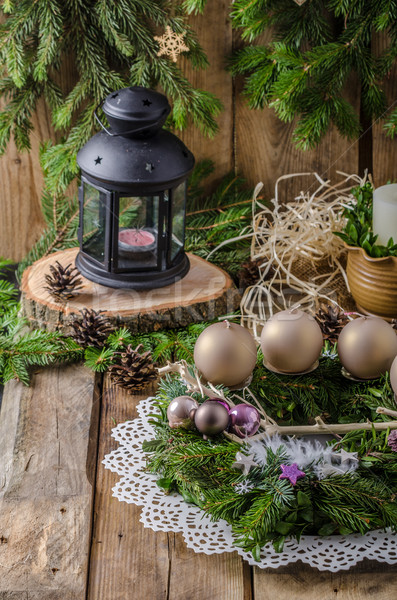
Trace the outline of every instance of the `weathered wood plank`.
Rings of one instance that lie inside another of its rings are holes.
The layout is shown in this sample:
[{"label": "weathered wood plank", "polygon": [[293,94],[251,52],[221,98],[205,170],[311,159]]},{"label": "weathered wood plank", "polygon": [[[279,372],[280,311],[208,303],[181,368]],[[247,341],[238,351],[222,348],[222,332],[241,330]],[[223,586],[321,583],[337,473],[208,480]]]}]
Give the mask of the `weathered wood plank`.
[{"label": "weathered wood plank", "polygon": [[237,553],[216,555],[197,554],[187,547],[181,534],[169,534],[169,547],[171,566],[169,582],[169,600],[251,600],[252,593],[250,567],[245,565]]},{"label": "weathered wood plank", "polygon": [[[38,239],[45,225],[41,209],[41,199],[43,184],[43,175],[40,164],[40,145],[47,140],[58,141],[63,132],[55,132],[51,122],[51,116],[50,111],[44,99],[40,99],[32,118],[33,130],[30,137],[31,145],[30,152],[19,153],[12,138],[4,155],[0,157],[0,210],[2,217],[0,221],[0,255],[19,262]],[[55,79],[65,94],[68,94],[76,79],[75,61],[71,58],[64,56],[60,71],[55,73]],[[5,102],[1,102],[0,109],[4,106]]]},{"label": "weathered wood plank", "polygon": [[30,152],[19,153],[13,140],[11,140],[6,152],[0,159],[0,179],[2,183],[0,190],[0,208],[2,216],[0,220],[0,255],[19,261],[37,240],[44,225],[44,221],[41,211],[40,199],[43,182],[43,178],[39,162],[39,147],[41,142],[52,137],[48,121],[48,117],[44,102],[40,102],[34,118],[34,130],[32,134],[32,147]]},{"label": "weathered wood plank", "polygon": [[365,565],[358,566],[347,572],[334,573],[324,572],[299,564],[275,570],[268,569],[264,571],[257,568],[254,569],[254,596],[255,600],[314,600],[377,600],[390,600],[396,597],[397,589],[397,575],[395,568],[379,563],[366,561]]},{"label": "weathered wood plank", "polygon": [[211,159],[215,164],[215,171],[205,184],[210,185],[234,169],[234,151],[233,144],[234,130],[233,85],[232,78],[226,70],[226,61],[232,50],[232,31],[229,17],[230,9],[230,0],[218,0],[214,2],[208,2],[203,15],[193,15],[187,20],[196,32],[199,41],[207,55],[210,65],[204,70],[193,69],[190,63],[181,54],[180,63],[184,74],[194,86],[214,94],[222,101],[224,109],[218,118],[219,132],[213,139],[209,139],[202,134],[191,124],[185,132],[176,132],[194,154],[197,162],[204,159]]},{"label": "weathered wood plank", "polygon": [[135,407],[141,396],[131,396],[110,384],[106,377],[103,389],[99,440],[93,528],[91,547],[88,600],[124,600],[130,597],[133,590],[139,590],[140,597],[161,600],[167,598],[169,570],[168,539],[166,534],[158,533],[145,529],[139,521],[140,507],[120,502],[112,496],[112,489],[119,476],[105,469],[101,461],[105,455],[118,445],[111,436],[111,431],[115,424],[135,417],[136,413]]},{"label": "weathered wood plank", "polygon": [[93,533],[90,563],[89,600],[124,600],[131,596],[131,590],[138,590],[136,597],[157,600],[234,600],[250,600],[250,577],[243,576],[246,572],[237,554],[208,556],[195,553],[187,548],[181,535],[167,534],[146,529],[139,521],[141,508],[113,499],[111,490],[119,476],[105,469],[101,462],[103,456],[117,446],[110,433],[115,421],[119,422],[136,417],[136,404],[154,390],[150,390],[143,396],[131,396],[122,390],[111,385],[105,377],[100,431]]},{"label": "weathered wood plank", "polygon": [[31,388],[13,381],[6,386],[0,418],[0,526],[0,598],[57,600],[61,598],[69,600],[83,600],[86,588],[94,477],[97,437],[98,406],[93,374],[82,366],[69,366],[45,370],[33,376]]},{"label": "weathered wood plank", "polygon": [[[274,198],[274,186],[277,178],[285,174],[315,171],[325,179],[335,179],[337,169],[347,173],[356,173],[358,166],[358,143],[353,144],[341,139],[335,130],[331,130],[316,150],[304,152],[296,149],[291,139],[293,125],[280,122],[271,109],[267,108],[262,111],[250,110],[241,95],[241,83],[237,83],[238,92],[236,98],[236,165],[238,172],[242,172],[253,186],[261,180],[264,184],[263,194],[268,198]],[[292,200],[301,190],[305,190],[305,183],[300,177],[290,181],[287,187],[286,200]],[[309,185],[314,186],[311,179]]]},{"label": "weathered wood plank", "polygon": [[[374,122],[372,130],[373,138],[373,175],[375,186],[378,187],[386,184],[390,181],[395,182],[397,179],[397,163],[396,159],[397,153],[397,138],[392,139],[386,136],[384,128],[385,119],[381,119]],[[395,63],[385,82],[384,88],[387,96],[389,106],[385,118],[387,120],[390,114],[397,106],[397,64]],[[389,43],[389,41],[386,35],[376,35],[373,40],[373,51],[378,55],[383,52]]]},{"label": "weathered wood plank", "polygon": [[[235,85],[235,164],[237,171],[242,173],[253,186],[261,180],[264,184],[263,193],[266,198],[273,198],[276,179],[285,174],[314,171],[326,178],[335,179],[337,169],[349,173],[356,173],[358,168],[358,142],[350,142],[344,139],[332,127],[318,147],[311,151],[302,151],[297,149],[292,140],[292,134],[295,123],[285,124],[278,119],[273,109],[254,110],[249,108],[247,100],[243,94],[243,79],[237,76]],[[291,200],[303,189],[316,189],[312,178],[306,182],[300,178],[296,178],[282,185],[285,190],[285,201]],[[358,85],[356,79],[352,78],[346,92],[348,100],[352,102],[358,110],[359,102]],[[268,31],[257,42],[266,44],[272,35]],[[241,44],[239,34],[234,32],[234,45],[237,49]]]}]

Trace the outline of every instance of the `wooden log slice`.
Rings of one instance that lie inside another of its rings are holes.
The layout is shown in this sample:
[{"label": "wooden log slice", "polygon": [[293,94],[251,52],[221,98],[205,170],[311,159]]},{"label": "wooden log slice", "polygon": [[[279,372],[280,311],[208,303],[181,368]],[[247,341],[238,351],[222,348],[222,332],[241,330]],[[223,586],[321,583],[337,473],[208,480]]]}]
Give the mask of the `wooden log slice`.
[{"label": "wooden log slice", "polygon": [[50,272],[48,267],[58,261],[65,266],[74,262],[79,248],[74,248],[54,253],[37,261],[24,272],[22,280],[22,312],[34,328],[38,327],[53,331],[62,329],[66,335],[70,333],[70,325],[79,311],[84,308],[102,310],[116,326],[127,326],[133,333],[146,332],[184,326],[194,322],[214,319],[218,316],[230,314],[239,306],[240,296],[229,275],[221,269],[199,257],[189,254],[191,268],[185,277],[174,284],[158,289],[140,291],[110,288],[94,283],[83,277],[83,287],[74,298],[63,303],[56,301],[45,289],[45,275]]}]

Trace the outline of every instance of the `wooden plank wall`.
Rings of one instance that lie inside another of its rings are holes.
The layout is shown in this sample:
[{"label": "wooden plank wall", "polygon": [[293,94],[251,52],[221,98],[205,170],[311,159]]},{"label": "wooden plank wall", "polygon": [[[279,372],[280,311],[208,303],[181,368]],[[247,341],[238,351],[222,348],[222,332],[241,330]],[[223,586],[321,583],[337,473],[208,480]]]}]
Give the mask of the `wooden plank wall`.
[{"label": "wooden plank wall", "polygon": [[[337,169],[350,173],[359,171],[358,142],[350,143],[343,139],[334,131],[330,131],[320,146],[313,151],[305,153],[297,150],[291,142],[292,124],[283,125],[275,116],[273,110],[251,111],[242,95],[242,80],[233,81],[225,69],[227,56],[241,43],[237,34],[232,31],[229,18],[230,0],[218,0],[208,4],[204,15],[192,16],[190,20],[209,58],[210,66],[205,72],[192,70],[185,58],[180,58],[182,68],[194,85],[215,93],[223,102],[224,110],[219,119],[220,132],[212,141],[203,137],[195,128],[191,127],[181,136],[198,159],[211,158],[216,164],[216,170],[208,184],[213,187],[228,171],[237,170],[253,185],[260,181],[264,182],[264,194],[272,197],[275,180],[282,174],[314,170],[326,177],[335,178]],[[0,215],[0,254],[19,261],[38,237],[43,226],[40,210],[40,197],[42,185],[42,178],[38,161],[38,150],[40,142],[54,136],[45,104],[40,104],[36,115],[31,154],[19,155],[12,143],[5,156],[0,159]],[[387,140],[382,130],[382,123],[376,123],[373,129],[373,173],[376,184],[381,185],[396,177],[397,140]],[[389,78],[387,89],[390,105],[397,99],[397,70]],[[307,184],[296,180],[293,185],[284,185],[284,199],[287,200]],[[353,77],[347,95],[359,109],[359,86]],[[70,64],[65,70],[65,81],[70,81]]]}]

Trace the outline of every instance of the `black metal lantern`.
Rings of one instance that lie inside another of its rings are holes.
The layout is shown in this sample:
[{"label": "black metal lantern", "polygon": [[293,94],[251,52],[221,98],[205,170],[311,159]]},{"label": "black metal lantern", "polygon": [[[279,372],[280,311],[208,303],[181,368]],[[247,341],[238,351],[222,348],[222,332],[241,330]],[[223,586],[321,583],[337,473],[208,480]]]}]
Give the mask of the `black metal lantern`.
[{"label": "black metal lantern", "polygon": [[92,281],[111,287],[139,289],[148,289],[166,286],[183,277],[189,271],[189,261],[184,251],[186,188],[187,178],[194,165],[194,156],[176,136],[162,128],[171,109],[165,95],[140,87],[130,87],[115,92],[107,97],[102,107],[111,128],[105,129],[90,139],[76,157],[82,173],[79,195],[80,202],[79,253],[76,259],[76,265],[81,273]]}]

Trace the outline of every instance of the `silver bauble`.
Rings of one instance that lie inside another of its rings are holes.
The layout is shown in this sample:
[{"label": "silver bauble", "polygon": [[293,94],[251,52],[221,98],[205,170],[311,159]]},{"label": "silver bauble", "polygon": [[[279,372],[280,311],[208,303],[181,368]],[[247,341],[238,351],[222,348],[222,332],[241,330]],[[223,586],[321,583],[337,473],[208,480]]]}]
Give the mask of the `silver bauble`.
[{"label": "silver bauble", "polygon": [[338,354],[343,367],[354,377],[360,379],[374,379],[379,377],[390,369],[392,363],[397,354],[397,336],[392,326],[381,318],[365,316],[353,320],[344,327],[338,339]]},{"label": "silver bauble", "polygon": [[223,405],[216,401],[206,401],[197,409],[194,415],[194,422],[197,429],[206,436],[210,436],[218,434],[225,430],[229,424],[229,412]]},{"label": "silver bauble", "polygon": [[194,360],[197,367],[204,377],[210,382],[216,385],[220,384],[231,387],[241,385],[251,375],[256,363],[257,356],[256,345],[252,334],[246,329],[240,325],[224,321],[209,326],[201,333],[196,342],[194,350]]},{"label": "silver bauble", "polygon": [[194,399],[189,396],[180,396],[172,400],[169,404],[167,410],[167,416],[170,428],[176,428],[180,427],[188,429],[193,427],[193,422],[189,415],[193,409],[197,409],[199,405]]},{"label": "silver bauble", "polygon": [[321,330],[314,317],[297,309],[292,309],[279,312],[273,315],[264,325],[261,335],[261,344],[265,365],[271,369],[284,373],[301,373],[311,369],[318,359],[321,353],[323,345],[323,336]]}]

